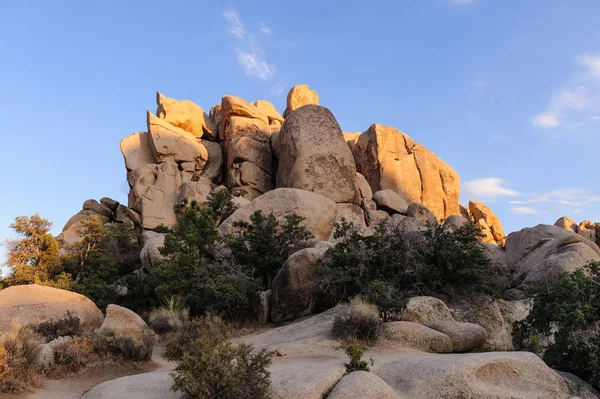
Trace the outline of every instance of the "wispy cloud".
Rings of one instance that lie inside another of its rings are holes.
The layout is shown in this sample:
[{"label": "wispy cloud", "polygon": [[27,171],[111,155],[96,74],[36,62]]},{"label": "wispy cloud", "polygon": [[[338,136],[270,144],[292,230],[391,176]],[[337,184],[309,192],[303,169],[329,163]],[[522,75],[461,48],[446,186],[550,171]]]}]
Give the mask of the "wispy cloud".
[{"label": "wispy cloud", "polygon": [[478,88],[483,88],[488,86],[488,82],[484,80],[477,80],[474,82],[474,86]]},{"label": "wispy cloud", "polygon": [[513,207],[509,209],[513,214],[520,215],[532,215],[541,214],[542,212],[530,207]]},{"label": "wispy cloud", "polygon": [[[276,70],[275,66],[266,61],[265,53],[259,46],[255,36],[246,31],[239,15],[236,10],[231,8],[223,11],[223,17],[226,19],[229,33],[240,40],[239,46],[236,46],[237,58],[244,71],[247,76],[254,77],[267,81],[271,79],[275,74]],[[260,28],[263,33],[271,33],[271,29],[261,23]]]},{"label": "wispy cloud", "polygon": [[[555,128],[562,126],[572,129],[574,126],[581,127],[580,122],[573,121],[574,117],[578,115],[581,117],[581,113],[587,111],[597,112],[600,108],[600,55],[584,54],[575,58],[579,69],[574,71],[568,79],[568,84],[556,91],[549,101],[546,110],[532,117],[531,122],[534,126],[541,128]],[[586,120],[590,116],[585,116]]]},{"label": "wispy cloud", "polygon": [[285,90],[284,85],[282,82],[280,82],[276,84],[271,88],[270,93],[274,95],[279,95],[283,94]]},{"label": "wispy cloud", "polygon": [[551,203],[570,206],[580,206],[598,202],[600,202],[600,195],[591,194],[586,190],[579,188],[567,188],[565,189],[559,189],[544,193],[527,195],[525,199],[519,200],[509,201],[509,204],[523,204],[546,203]]},{"label": "wispy cloud", "polygon": [[275,67],[263,60],[262,52],[257,49],[254,49],[249,52],[238,50],[238,60],[244,69],[246,74],[247,75],[257,77],[263,80],[268,80],[272,78],[275,73]]},{"label": "wispy cloud", "polygon": [[265,34],[267,34],[267,35],[272,33],[272,29],[263,22],[262,22],[258,25],[260,25],[260,31]]},{"label": "wispy cloud", "polygon": [[470,196],[480,198],[493,198],[507,196],[518,196],[519,194],[517,191],[504,187],[506,183],[503,179],[492,177],[490,178],[486,178],[475,180],[465,183],[465,190]]},{"label": "wispy cloud", "polygon": [[600,54],[591,54],[587,53],[589,54],[584,54],[579,56],[577,60],[579,64],[587,68],[589,73],[590,73],[598,79],[600,79]]},{"label": "wispy cloud", "polygon": [[223,13],[223,17],[227,20],[229,33],[238,38],[243,39],[245,36],[245,31],[243,25],[237,12],[235,9],[226,9]]},{"label": "wispy cloud", "polygon": [[549,112],[544,112],[533,117],[531,122],[535,127],[550,128],[557,127],[559,123],[558,122],[557,115],[553,113]]}]

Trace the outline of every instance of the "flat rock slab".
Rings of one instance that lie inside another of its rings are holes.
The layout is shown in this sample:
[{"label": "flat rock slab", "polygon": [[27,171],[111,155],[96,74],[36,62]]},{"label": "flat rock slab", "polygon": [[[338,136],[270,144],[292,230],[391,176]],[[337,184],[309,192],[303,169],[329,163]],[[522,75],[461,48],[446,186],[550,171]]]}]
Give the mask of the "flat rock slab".
[{"label": "flat rock slab", "polygon": [[534,354],[526,352],[489,352],[487,353],[455,354],[407,354],[400,356],[382,356],[375,358],[375,364],[372,371],[380,377],[402,397],[414,399],[564,399],[569,397],[569,391],[562,378]]},{"label": "flat rock slab", "polygon": [[182,394],[170,391],[173,381],[169,374],[171,371],[157,371],[155,372],[145,373],[136,375],[118,378],[98,385],[83,395],[82,399],[180,399]]},{"label": "flat rock slab", "polygon": [[401,399],[380,377],[372,373],[364,371],[355,371],[343,377],[328,396],[327,399],[347,399],[351,398],[370,399]]},{"label": "flat rock slab", "polygon": [[274,399],[320,399],[333,389],[340,379],[344,376],[346,369],[343,363],[336,359],[330,359],[327,357],[310,356],[305,358],[285,359],[290,361],[285,361],[274,364],[271,368],[271,374],[273,394]]}]

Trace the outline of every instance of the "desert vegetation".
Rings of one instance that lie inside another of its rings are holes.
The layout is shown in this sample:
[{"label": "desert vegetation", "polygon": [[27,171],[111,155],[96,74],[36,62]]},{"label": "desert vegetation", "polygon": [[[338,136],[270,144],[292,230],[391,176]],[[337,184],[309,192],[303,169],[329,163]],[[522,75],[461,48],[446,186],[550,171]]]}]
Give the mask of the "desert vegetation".
[{"label": "desert vegetation", "polygon": [[516,323],[515,328],[514,340],[517,347],[540,354],[548,365],[559,370],[573,373],[579,376],[595,387],[600,389],[600,262],[592,262],[585,268],[562,276],[557,282],[541,289],[534,299],[534,304],[531,311],[525,320]]}]

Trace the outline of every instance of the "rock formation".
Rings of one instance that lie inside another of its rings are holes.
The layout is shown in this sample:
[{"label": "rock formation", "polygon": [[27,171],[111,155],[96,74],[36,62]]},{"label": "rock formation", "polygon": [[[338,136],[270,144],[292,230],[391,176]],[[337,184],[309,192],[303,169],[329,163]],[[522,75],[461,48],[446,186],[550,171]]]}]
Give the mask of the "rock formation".
[{"label": "rock formation", "polygon": [[370,184],[373,192],[388,189],[393,190],[410,203],[421,203],[431,210],[438,219],[445,218],[451,215],[460,214],[458,199],[460,187],[460,182],[457,172],[426,148],[413,141],[409,136],[390,126],[373,124],[368,130],[360,135],[353,150],[358,172],[362,173]]},{"label": "rock formation", "polygon": [[46,321],[62,319],[69,312],[80,319],[83,324],[96,323],[103,321],[102,313],[91,300],[82,295],[70,291],[33,284],[14,286],[0,290],[0,333],[10,330],[15,322],[18,325],[38,324]]},{"label": "rock formation", "polygon": [[499,245],[503,245],[506,237],[502,226],[498,217],[493,213],[491,209],[481,202],[473,201],[469,201],[469,211],[472,216],[476,226],[480,229],[482,234],[481,241],[489,243],[493,243]]},{"label": "rock formation", "polygon": [[319,97],[316,91],[310,89],[308,85],[301,84],[293,87],[289,92],[287,97],[286,108],[283,115],[286,118],[294,111],[299,108],[306,105],[310,104],[319,105]]}]

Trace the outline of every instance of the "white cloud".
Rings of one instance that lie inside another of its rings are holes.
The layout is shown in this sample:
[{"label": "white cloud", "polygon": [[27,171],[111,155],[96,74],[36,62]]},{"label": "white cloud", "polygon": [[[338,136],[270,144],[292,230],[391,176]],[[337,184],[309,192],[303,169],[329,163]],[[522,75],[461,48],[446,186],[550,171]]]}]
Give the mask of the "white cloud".
[{"label": "white cloud", "polygon": [[267,34],[267,35],[272,33],[272,29],[265,24],[266,23],[261,22],[260,25],[260,31],[265,34]]},{"label": "white cloud", "polygon": [[509,201],[509,204],[522,204],[545,203],[552,203],[571,206],[580,206],[596,202],[600,202],[600,196],[591,194],[585,190],[580,188],[568,188],[564,189],[559,189],[540,194],[530,194],[528,199]]},{"label": "white cloud", "polygon": [[505,181],[499,178],[484,178],[465,183],[465,190],[470,196],[477,197],[492,198],[504,196],[516,196],[520,194],[516,191],[502,186],[505,185]]},{"label": "white cloud", "polygon": [[281,82],[276,84],[271,88],[270,93],[274,95],[279,95],[283,94],[285,89],[283,83],[282,84]]},{"label": "white cloud", "polygon": [[228,9],[223,12],[223,16],[224,16],[228,23],[228,31],[234,36],[241,39],[245,38],[245,31],[243,25],[237,12],[235,9]]},{"label": "white cloud", "polygon": [[246,52],[238,49],[238,60],[244,69],[246,74],[247,75],[257,77],[263,80],[268,80],[272,78],[275,73],[275,67],[263,60],[262,52],[254,49],[250,52]]},{"label": "white cloud", "polygon": [[583,66],[589,69],[589,71],[595,78],[600,79],[600,55],[596,54],[592,55],[593,54],[583,54],[577,58],[578,63]]},{"label": "white cloud", "polygon": [[[276,69],[274,65],[266,62],[264,51],[260,48],[254,35],[247,33],[244,28],[243,24],[239,15],[235,9],[228,9],[223,12],[223,16],[227,22],[229,32],[238,39],[242,39],[239,46],[236,46],[237,58],[244,71],[247,76],[256,77],[265,81],[269,80],[274,76]],[[262,23],[260,23],[262,33],[271,33],[270,29]]]},{"label": "white cloud", "polygon": [[580,128],[581,118],[585,120],[590,118],[589,112],[598,112],[600,109],[600,55],[584,54],[576,57],[576,62],[579,68],[572,73],[568,78],[566,85],[556,91],[549,101],[546,110],[535,116],[530,120],[534,126],[542,128],[555,128],[561,126],[571,130],[575,126]]},{"label": "white cloud", "polygon": [[547,128],[553,128],[559,126],[558,120],[556,115],[548,112],[547,112],[536,115],[532,118],[531,122],[534,126],[538,127]]},{"label": "white cloud", "polygon": [[486,87],[488,86],[488,82],[484,80],[476,80],[474,84],[475,86],[476,87],[481,88]]},{"label": "white cloud", "polygon": [[590,120],[600,120],[600,116],[596,115],[595,115],[591,117]]},{"label": "white cloud", "polygon": [[510,210],[513,214],[522,215],[529,215],[540,214],[541,212],[533,208],[529,207],[512,207],[514,208],[510,208]]}]

